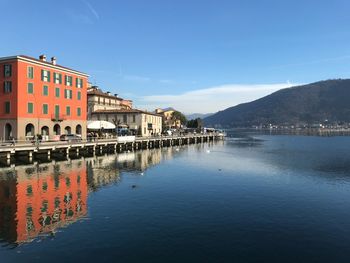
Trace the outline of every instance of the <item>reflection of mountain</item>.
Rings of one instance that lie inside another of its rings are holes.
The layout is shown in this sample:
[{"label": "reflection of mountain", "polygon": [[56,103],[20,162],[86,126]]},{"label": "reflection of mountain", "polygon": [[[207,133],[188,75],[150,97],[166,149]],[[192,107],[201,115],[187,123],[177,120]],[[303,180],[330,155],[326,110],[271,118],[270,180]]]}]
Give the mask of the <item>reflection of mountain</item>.
[{"label": "reflection of mountain", "polygon": [[19,167],[9,170],[0,170],[0,237],[9,242],[20,243],[29,241],[41,234],[45,234],[54,233],[57,228],[67,225],[86,215],[87,211],[87,192],[86,171],[85,167],[81,166],[81,162],[76,162],[68,165],[63,163],[54,165],[50,164],[27,168],[25,167]]}]

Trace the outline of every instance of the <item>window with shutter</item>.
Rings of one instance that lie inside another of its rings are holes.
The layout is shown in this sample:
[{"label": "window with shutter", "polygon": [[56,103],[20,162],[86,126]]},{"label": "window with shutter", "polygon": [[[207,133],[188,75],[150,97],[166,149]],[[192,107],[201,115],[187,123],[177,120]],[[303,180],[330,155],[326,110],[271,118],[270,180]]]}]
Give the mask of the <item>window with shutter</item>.
[{"label": "window with shutter", "polygon": [[50,72],[47,70],[41,70],[41,80],[46,82],[50,82]]},{"label": "window with shutter", "polygon": [[12,92],[12,82],[10,81],[5,81],[4,84],[4,93],[8,93]]},{"label": "window with shutter", "polygon": [[43,88],[43,94],[44,96],[48,96],[48,86],[44,85]]},{"label": "window with shutter", "polygon": [[30,114],[32,114],[34,110],[34,106],[33,103],[29,102],[27,105],[27,112]]},{"label": "window with shutter", "polygon": [[27,76],[29,79],[33,79],[34,77],[34,68],[30,66],[28,66],[27,69]]},{"label": "window with shutter", "polygon": [[60,96],[60,88],[56,87],[55,90],[55,95],[58,99]]},{"label": "window with shutter", "polygon": [[34,90],[33,83],[28,83],[27,86],[27,93],[29,94],[33,94],[34,92]]},{"label": "window with shutter", "polygon": [[11,77],[12,75],[12,65],[8,64],[10,65],[4,65],[4,77]]},{"label": "window with shutter", "polygon": [[10,113],[10,103],[11,102],[7,101],[5,103],[5,113],[8,114]]},{"label": "window with shutter", "polygon": [[70,116],[70,106],[67,106],[66,109],[66,115],[69,116]]},{"label": "window with shutter", "polygon": [[43,104],[43,114],[48,114],[48,104]]}]

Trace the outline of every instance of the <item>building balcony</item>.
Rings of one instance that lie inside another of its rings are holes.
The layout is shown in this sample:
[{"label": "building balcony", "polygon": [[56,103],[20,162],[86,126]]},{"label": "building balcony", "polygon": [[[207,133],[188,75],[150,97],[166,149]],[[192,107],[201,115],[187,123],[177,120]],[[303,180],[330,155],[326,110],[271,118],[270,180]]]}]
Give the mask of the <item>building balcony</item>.
[{"label": "building balcony", "polygon": [[57,122],[59,122],[67,119],[67,116],[62,114],[52,114],[51,116],[51,120]]}]

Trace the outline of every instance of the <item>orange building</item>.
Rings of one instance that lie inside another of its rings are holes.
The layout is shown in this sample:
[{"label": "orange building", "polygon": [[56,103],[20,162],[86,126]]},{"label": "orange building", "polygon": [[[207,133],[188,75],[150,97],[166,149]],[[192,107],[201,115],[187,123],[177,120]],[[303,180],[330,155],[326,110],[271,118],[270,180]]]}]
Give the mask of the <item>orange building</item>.
[{"label": "orange building", "polygon": [[13,176],[5,175],[0,177],[0,238],[10,243],[17,243],[30,242],[38,236],[48,234],[53,234],[60,228],[69,225],[86,216],[87,212],[87,203],[88,191],[86,169],[84,165],[81,165],[77,162],[72,164],[72,167],[65,167],[65,164],[47,165],[44,164],[38,171],[35,167],[18,167]]},{"label": "orange building", "polygon": [[37,59],[28,56],[20,55],[0,58],[0,101],[0,139],[7,140],[10,138],[15,138],[19,140],[24,140],[32,138],[36,134],[44,135],[44,138],[51,139],[65,133],[68,134],[73,133],[80,134],[84,139],[86,136],[86,125],[87,93],[88,75],[56,64],[56,58],[52,57],[50,62],[46,61],[46,56],[42,55]]}]

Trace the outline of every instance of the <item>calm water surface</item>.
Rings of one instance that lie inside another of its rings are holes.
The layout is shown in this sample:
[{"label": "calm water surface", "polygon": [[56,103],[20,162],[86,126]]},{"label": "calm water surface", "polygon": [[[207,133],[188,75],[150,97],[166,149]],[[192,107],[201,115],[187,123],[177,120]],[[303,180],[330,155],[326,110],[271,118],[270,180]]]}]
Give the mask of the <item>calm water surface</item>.
[{"label": "calm water surface", "polygon": [[0,168],[0,262],[208,262],[350,262],[350,137],[327,137],[244,135],[235,134],[224,142],[135,152],[42,164]]}]

